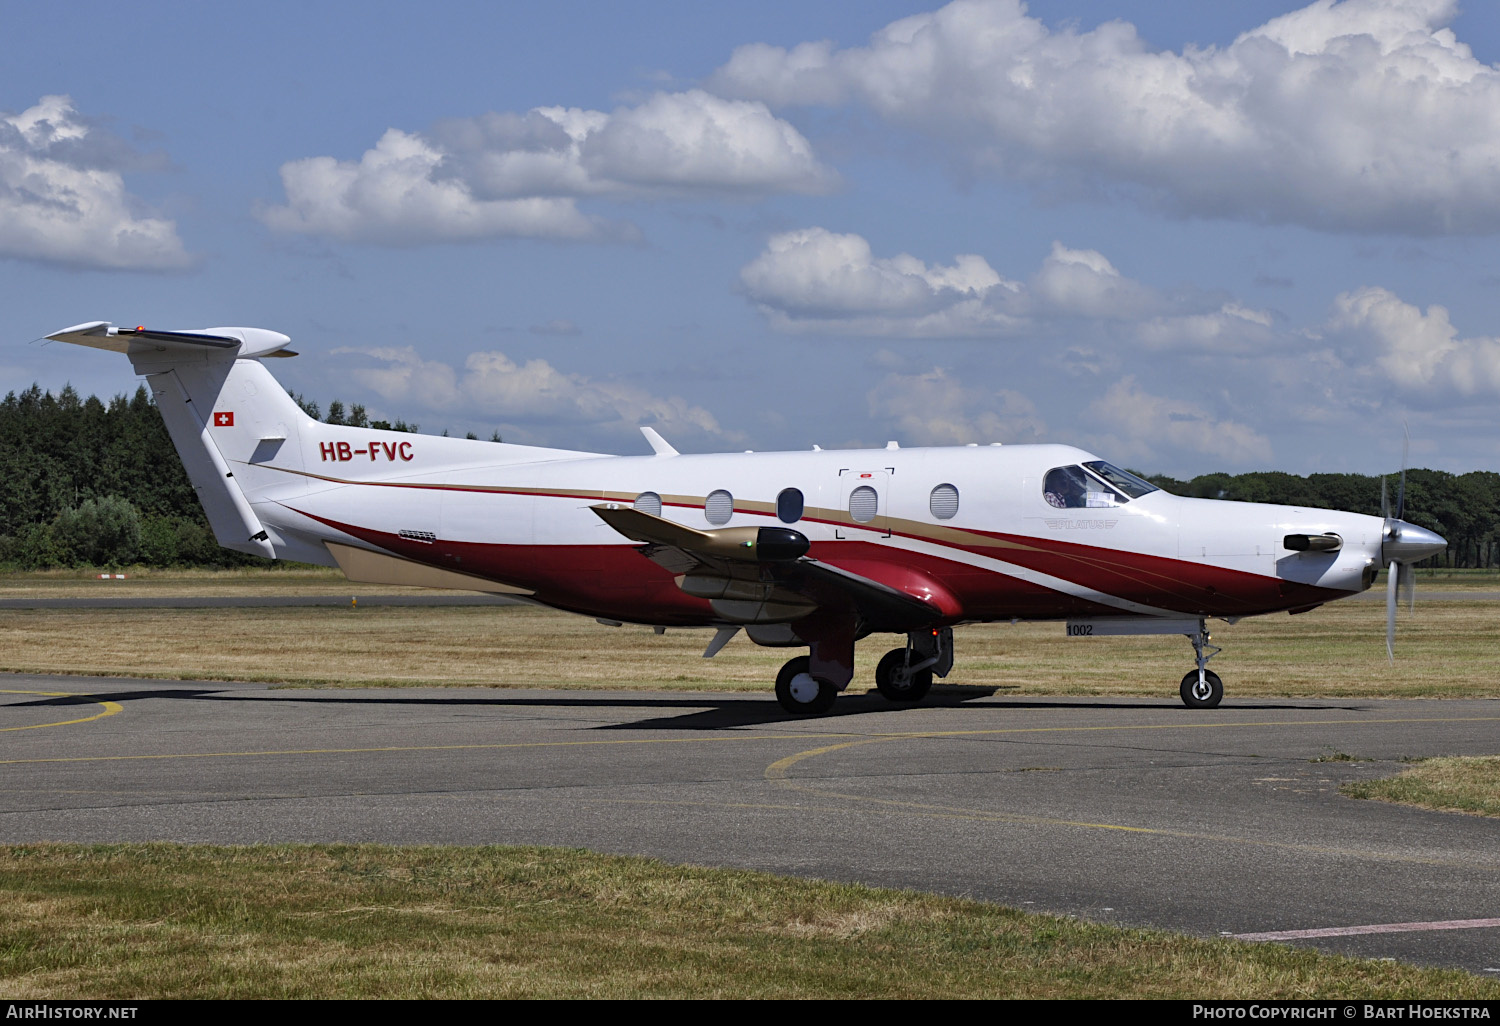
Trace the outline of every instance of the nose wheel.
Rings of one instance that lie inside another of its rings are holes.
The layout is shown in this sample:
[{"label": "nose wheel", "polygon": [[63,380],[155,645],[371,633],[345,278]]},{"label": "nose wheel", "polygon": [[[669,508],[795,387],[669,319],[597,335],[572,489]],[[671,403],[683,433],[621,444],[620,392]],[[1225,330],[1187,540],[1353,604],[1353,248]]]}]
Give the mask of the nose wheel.
[{"label": "nose wheel", "polygon": [[1179,689],[1183,703],[1189,708],[1208,709],[1218,707],[1223,696],[1223,684],[1221,679],[1215,672],[1204,669],[1200,678],[1200,671],[1196,669],[1188,672],[1183,678]]},{"label": "nose wheel", "polygon": [[775,690],[779,704],[789,713],[803,715],[813,715],[825,713],[831,708],[837,695],[837,690],[830,682],[814,677],[810,672],[810,657],[802,656],[790,660],[783,666],[777,676]]}]

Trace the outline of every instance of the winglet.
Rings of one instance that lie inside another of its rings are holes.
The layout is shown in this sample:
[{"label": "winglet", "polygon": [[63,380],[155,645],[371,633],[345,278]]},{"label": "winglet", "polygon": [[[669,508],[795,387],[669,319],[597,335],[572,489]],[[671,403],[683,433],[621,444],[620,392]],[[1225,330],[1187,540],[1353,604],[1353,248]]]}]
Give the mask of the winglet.
[{"label": "winglet", "polygon": [[640,430],[652,448],[655,454],[659,456],[676,456],[680,453],[663,438],[656,430],[648,426],[641,426]]}]

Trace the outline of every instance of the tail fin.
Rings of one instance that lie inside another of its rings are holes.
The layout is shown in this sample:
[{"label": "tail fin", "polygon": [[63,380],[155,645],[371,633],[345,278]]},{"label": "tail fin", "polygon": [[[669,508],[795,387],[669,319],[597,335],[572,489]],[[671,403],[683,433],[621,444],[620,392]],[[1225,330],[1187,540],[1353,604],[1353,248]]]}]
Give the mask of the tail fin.
[{"label": "tail fin", "polygon": [[158,331],[118,329],[106,322],[89,322],[53,333],[48,338],[127,354],[137,374],[147,378],[170,436],[221,546],[255,555],[331,562],[324,551],[270,533],[251,507],[268,486],[287,488],[288,476],[258,471],[256,465],[276,457],[279,465],[301,469],[302,458],[298,435],[309,418],[255,357],[296,355],[285,348],[291,339],[279,333],[257,328],[217,328],[198,331]]}]

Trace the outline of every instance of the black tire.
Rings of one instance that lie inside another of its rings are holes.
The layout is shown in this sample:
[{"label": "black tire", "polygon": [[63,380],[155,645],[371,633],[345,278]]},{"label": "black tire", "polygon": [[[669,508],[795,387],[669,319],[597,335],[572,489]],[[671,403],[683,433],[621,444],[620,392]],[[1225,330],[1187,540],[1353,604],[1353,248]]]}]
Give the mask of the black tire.
[{"label": "black tire", "polygon": [[[790,713],[800,715],[815,715],[825,713],[833,706],[837,691],[830,682],[810,676],[810,659],[805,655],[790,660],[782,667],[777,676],[775,687],[776,696],[783,709]],[[816,688],[814,693],[808,685],[809,680]],[[807,678],[803,680],[795,680],[799,677]]]},{"label": "black tire", "polygon": [[1211,709],[1217,707],[1222,700],[1224,691],[1222,681],[1218,675],[1210,670],[1205,670],[1204,675],[1208,688],[1207,694],[1202,694],[1199,685],[1198,669],[1194,669],[1183,677],[1180,688],[1180,694],[1183,702],[1187,707],[1195,709]]},{"label": "black tire", "polygon": [[924,699],[932,684],[933,676],[930,668],[913,673],[906,681],[898,682],[898,671],[905,666],[906,648],[892,649],[882,658],[876,668],[876,685],[880,693],[890,701],[901,703],[916,703]]}]

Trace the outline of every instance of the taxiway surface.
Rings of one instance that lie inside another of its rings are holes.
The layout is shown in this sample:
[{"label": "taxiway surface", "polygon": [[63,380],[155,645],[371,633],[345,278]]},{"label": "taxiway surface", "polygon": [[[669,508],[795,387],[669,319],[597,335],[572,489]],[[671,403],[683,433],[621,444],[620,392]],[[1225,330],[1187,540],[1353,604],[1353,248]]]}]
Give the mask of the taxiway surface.
[{"label": "taxiway surface", "polygon": [[[1500,821],[1342,798],[1339,783],[1398,772],[1401,757],[1496,753],[1500,701],[1231,699],[1212,712],[1190,711],[1166,699],[1026,699],[961,688],[938,689],[922,707],[896,707],[874,694],[845,695],[827,718],[789,720],[769,695],[467,689],[281,690],[258,684],[0,675],[0,842],[67,841],[510,843],[562,845],[970,896],[1027,909],[1211,935],[1359,928],[1354,934],[1297,939],[1325,950],[1496,973],[1500,968]],[[1339,752],[1374,762],[1319,761]]]}]

